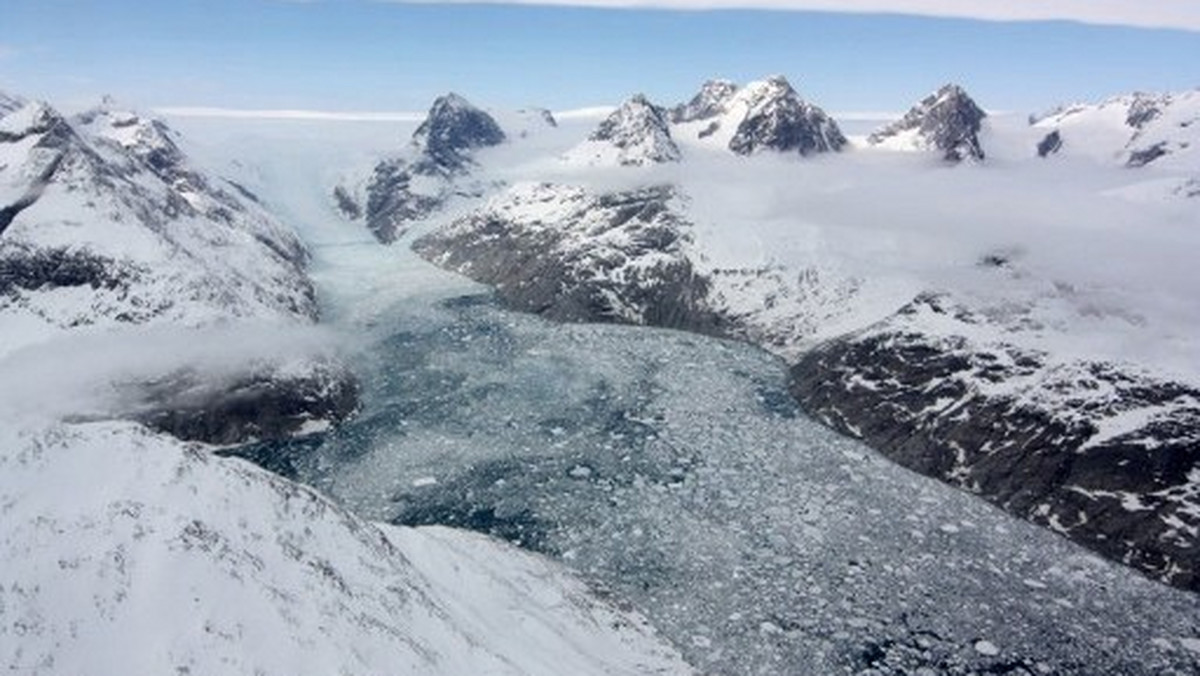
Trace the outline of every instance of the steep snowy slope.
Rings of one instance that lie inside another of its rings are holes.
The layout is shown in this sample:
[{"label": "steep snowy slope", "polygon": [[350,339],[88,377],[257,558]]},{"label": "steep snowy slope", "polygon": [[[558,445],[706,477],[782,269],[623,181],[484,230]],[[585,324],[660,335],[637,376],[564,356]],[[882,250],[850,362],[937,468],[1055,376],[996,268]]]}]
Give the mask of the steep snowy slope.
[{"label": "steep snowy slope", "polygon": [[1133,168],[1152,165],[1157,168],[1196,171],[1197,145],[1200,141],[1200,91],[1155,94],[1137,93],[1110,98],[1098,104],[1076,104],[1059,108],[1034,120],[1034,127],[1043,131],[1047,138],[1053,135],[1056,142],[1048,142],[1039,152],[1044,155],[1058,154],[1089,157],[1104,162],[1117,162]]},{"label": "steep snowy slope", "polygon": [[200,448],[174,443],[130,424],[62,425],[28,434],[0,427],[0,500],[5,518],[0,540],[0,668],[20,674],[218,673],[295,674],[690,674],[674,651],[656,641],[640,618],[597,602],[583,586],[546,561],[479,536],[442,529],[400,529],[363,522],[311,491],[238,460],[216,458]]},{"label": "steep snowy slope", "polygon": [[105,105],[70,121],[45,104],[9,99],[0,122],[0,322],[0,354],[76,326],[111,327],[126,324],[204,324],[220,319],[250,318],[311,321],[317,315],[312,289],[304,269],[308,254],[298,239],[239,186],[208,178],[191,167],[163,123]]}]

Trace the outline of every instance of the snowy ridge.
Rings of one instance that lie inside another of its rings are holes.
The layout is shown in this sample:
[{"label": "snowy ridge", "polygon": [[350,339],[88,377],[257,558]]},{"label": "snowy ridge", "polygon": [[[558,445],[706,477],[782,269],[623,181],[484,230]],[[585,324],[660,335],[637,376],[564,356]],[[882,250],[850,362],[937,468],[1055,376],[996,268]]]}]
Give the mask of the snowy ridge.
[{"label": "snowy ridge", "polygon": [[947,84],[918,103],[901,119],[871,134],[868,138],[869,145],[892,150],[939,151],[947,161],[956,162],[966,159],[983,160],[985,154],[978,137],[986,113],[958,85]]},{"label": "snowy ridge", "polygon": [[0,589],[0,665],[28,674],[137,673],[380,674],[691,674],[675,652],[657,641],[641,618],[599,603],[581,585],[549,562],[480,536],[443,529],[402,529],[363,522],[314,492],[238,460],[217,458],[199,448],[170,441],[127,423],[60,426],[26,434],[6,427],[0,447],[0,497],[6,523],[0,558],[6,581]]},{"label": "snowy ridge", "polygon": [[681,159],[680,150],[672,138],[666,111],[648,101],[644,95],[638,94],[624,103],[598,126],[588,139],[565,155],[563,160],[569,163],[591,166],[639,166],[669,162],[677,162]]},{"label": "snowy ridge", "polygon": [[1057,134],[1061,141],[1061,154],[1080,155],[1104,162],[1118,162],[1130,167],[1152,166],[1163,169],[1195,171],[1197,147],[1200,142],[1200,91],[1193,90],[1187,92],[1152,94],[1140,92],[1111,98],[1097,104],[1078,104],[1062,107],[1032,120],[1033,126],[1047,134]]}]

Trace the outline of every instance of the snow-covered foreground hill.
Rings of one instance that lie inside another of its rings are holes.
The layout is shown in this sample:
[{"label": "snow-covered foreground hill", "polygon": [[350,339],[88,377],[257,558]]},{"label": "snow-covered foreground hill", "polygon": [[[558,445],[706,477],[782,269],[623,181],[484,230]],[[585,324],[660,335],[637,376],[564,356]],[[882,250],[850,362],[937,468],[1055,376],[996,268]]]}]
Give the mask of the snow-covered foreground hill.
[{"label": "snow-covered foreground hill", "polygon": [[555,564],[482,536],[440,528],[408,529],[366,523],[312,491],[239,460],[220,458],[125,422],[54,426],[31,434],[0,426],[0,662],[8,672],[26,674],[163,674],[167,673],[344,674],[691,674],[675,652],[656,640],[640,617],[605,605]]}]

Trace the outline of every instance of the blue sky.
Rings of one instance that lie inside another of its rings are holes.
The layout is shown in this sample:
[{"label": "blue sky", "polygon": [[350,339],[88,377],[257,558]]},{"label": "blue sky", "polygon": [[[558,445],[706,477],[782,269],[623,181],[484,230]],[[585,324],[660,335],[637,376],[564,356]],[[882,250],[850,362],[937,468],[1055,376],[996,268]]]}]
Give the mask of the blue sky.
[{"label": "blue sky", "polygon": [[139,107],[202,106],[336,110],[423,110],[435,95],[453,89],[481,104],[505,108],[534,104],[560,109],[615,102],[639,90],[665,105],[689,97],[705,78],[717,76],[744,81],[779,72],[788,76],[807,98],[833,111],[898,111],[945,81],[960,81],[985,107],[1035,112],[1058,102],[1095,99],[1132,90],[1186,89],[1200,86],[1200,30],[1100,26],[1066,21],[993,21],[894,14],[743,10],[694,11],[455,3],[410,4],[364,0],[154,0],[6,0],[0,37],[0,89],[76,106],[108,93]]}]

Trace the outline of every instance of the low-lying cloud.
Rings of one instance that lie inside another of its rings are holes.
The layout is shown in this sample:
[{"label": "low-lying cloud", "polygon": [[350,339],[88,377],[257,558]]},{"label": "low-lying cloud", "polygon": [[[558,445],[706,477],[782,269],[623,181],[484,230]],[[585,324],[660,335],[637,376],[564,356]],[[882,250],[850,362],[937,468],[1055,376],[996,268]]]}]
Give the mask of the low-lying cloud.
[{"label": "low-lying cloud", "polygon": [[[1159,0],[1137,3],[1126,0],[1010,0],[1003,2],[984,0],[440,0],[444,2],[487,2],[495,4],[556,5],[598,7],[694,10],[732,9],[797,10],[861,13],[886,13],[1002,21],[1032,21],[1061,20],[1095,24],[1175,29],[1200,31],[1200,4],[1193,0]],[[394,0],[408,3],[414,0]]]}]

